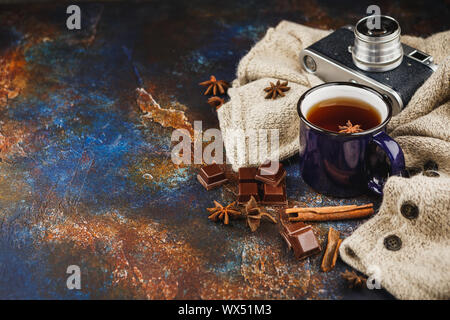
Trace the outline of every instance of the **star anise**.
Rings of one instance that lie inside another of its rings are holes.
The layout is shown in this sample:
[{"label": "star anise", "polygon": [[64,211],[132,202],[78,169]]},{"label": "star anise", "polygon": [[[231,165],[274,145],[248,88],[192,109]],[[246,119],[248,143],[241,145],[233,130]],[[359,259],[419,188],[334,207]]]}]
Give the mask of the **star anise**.
[{"label": "star anise", "polygon": [[291,89],[289,88],[291,87],[287,87],[288,82],[286,81],[282,83],[281,83],[279,79],[275,84],[271,82],[270,81],[270,86],[264,89],[264,91],[268,94],[264,97],[267,99],[275,99],[279,96],[283,97],[286,95],[283,93]]},{"label": "star anise", "polygon": [[217,91],[221,92],[220,93],[220,94],[224,94],[229,85],[226,81],[222,80],[217,80],[215,76],[211,74],[210,79],[210,80],[199,83],[199,85],[206,86],[207,88],[205,92],[204,91],[204,95],[207,95],[211,93],[212,90],[213,95],[217,95]]},{"label": "star anise", "polygon": [[213,96],[208,99],[208,104],[212,105],[211,106],[216,108],[216,110],[220,108],[225,102],[223,98],[217,96]]},{"label": "star anise", "polygon": [[348,286],[351,288],[363,288],[366,283],[367,279],[366,277],[357,275],[354,271],[351,271],[347,270],[343,273],[341,273],[341,276],[348,282]]},{"label": "star anise", "polygon": [[232,209],[235,203],[236,202],[233,202],[225,207],[221,205],[221,204],[214,200],[215,207],[213,208],[207,208],[207,209],[211,214],[207,217],[211,220],[214,221],[223,220],[226,225],[229,223],[230,216],[233,217],[237,217],[242,215],[241,212],[236,210]]},{"label": "star anise", "polygon": [[348,120],[345,126],[338,126],[339,128],[339,133],[353,133],[362,132],[363,130],[361,129],[359,124],[357,125],[353,125],[350,120]]},{"label": "star anise", "polygon": [[245,206],[245,208],[247,224],[250,228],[252,232],[256,231],[260,225],[260,223],[263,217],[265,217],[270,221],[275,224],[277,223],[275,219],[269,214],[265,212],[263,212],[259,206],[257,204],[256,199],[252,196]]}]

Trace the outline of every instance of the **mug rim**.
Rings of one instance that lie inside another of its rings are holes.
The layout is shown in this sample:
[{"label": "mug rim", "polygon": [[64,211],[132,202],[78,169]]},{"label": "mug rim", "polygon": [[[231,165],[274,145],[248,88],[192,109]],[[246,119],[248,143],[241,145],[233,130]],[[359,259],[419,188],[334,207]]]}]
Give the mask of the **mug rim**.
[{"label": "mug rim", "polygon": [[[384,128],[390,120],[392,116],[392,105],[390,100],[384,95],[372,88],[358,83],[348,82],[327,82],[313,87],[304,92],[297,103],[297,111],[299,116],[307,125],[320,132],[335,136],[345,137],[354,136],[362,136],[374,133]],[[385,119],[378,125],[368,130],[365,130],[361,132],[351,133],[339,133],[322,128],[310,122],[302,112],[300,107],[304,99],[311,93],[320,88],[330,86],[339,86],[343,85],[355,87],[369,91],[374,94],[378,96],[386,104],[387,108],[387,115]]]}]

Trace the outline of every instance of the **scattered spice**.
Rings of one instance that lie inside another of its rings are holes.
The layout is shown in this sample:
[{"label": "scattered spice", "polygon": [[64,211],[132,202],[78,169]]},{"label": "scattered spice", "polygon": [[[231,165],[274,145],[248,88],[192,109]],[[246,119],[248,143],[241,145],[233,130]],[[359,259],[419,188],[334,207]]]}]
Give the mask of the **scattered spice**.
[{"label": "scattered spice", "polygon": [[275,224],[278,222],[268,213],[264,212],[263,212],[259,206],[258,207],[256,199],[252,196],[245,206],[245,211],[247,220],[247,224],[250,228],[252,232],[256,231],[259,228],[261,220],[265,217],[268,220]]},{"label": "scattered spice", "polygon": [[344,273],[341,273],[342,278],[344,278],[347,282],[349,287],[352,288],[363,288],[366,283],[367,279],[366,277],[362,276],[360,276],[353,271],[346,270]]},{"label": "scattered spice", "polygon": [[279,96],[283,97],[286,95],[283,93],[291,89],[289,88],[291,87],[287,87],[288,81],[281,83],[279,79],[275,84],[271,82],[270,81],[270,86],[264,89],[264,91],[268,94],[264,97],[267,99],[275,99]]},{"label": "scattered spice", "polygon": [[208,87],[207,88],[203,95],[207,95],[211,93],[212,90],[213,95],[217,95],[217,91],[221,92],[219,93],[221,94],[225,94],[226,89],[230,86],[229,85],[226,81],[222,80],[217,80],[215,76],[211,74],[210,79],[210,80],[199,83],[199,85]]},{"label": "scattered spice", "polygon": [[327,272],[331,271],[334,267],[338,256],[338,252],[342,239],[340,239],[340,232],[330,227],[328,234],[328,238],[327,245],[323,258],[321,265],[321,267],[322,271]]},{"label": "scattered spice", "polygon": [[[286,209],[286,213],[290,222],[305,221],[321,221],[344,220],[349,219],[364,218],[370,216],[374,213],[373,206],[373,202],[368,204],[359,206],[355,205],[320,207],[294,208]],[[296,216],[289,216],[292,214],[296,214]]]},{"label": "scattered spice", "polygon": [[220,108],[225,102],[223,98],[217,96],[213,96],[208,99],[208,104],[212,105],[211,106],[216,108],[216,110]]},{"label": "scattered spice", "polygon": [[346,124],[347,125],[342,126],[338,126],[339,128],[339,133],[353,133],[362,132],[363,130],[361,129],[359,124],[355,125],[352,124],[350,120],[348,120]]},{"label": "scattered spice", "polygon": [[243,214],[239,211],[232,209],[234,206],[235,202],[233,202],[225,207],[221,205],[221,204],[214,200],[215,207],[213,208],[207,208],[207,209],[210,213],[209,217],[207,218],[213,221],[223,220],[226,226],[229,222],[230,216],[233,217],[237,217],[242,215]]}]

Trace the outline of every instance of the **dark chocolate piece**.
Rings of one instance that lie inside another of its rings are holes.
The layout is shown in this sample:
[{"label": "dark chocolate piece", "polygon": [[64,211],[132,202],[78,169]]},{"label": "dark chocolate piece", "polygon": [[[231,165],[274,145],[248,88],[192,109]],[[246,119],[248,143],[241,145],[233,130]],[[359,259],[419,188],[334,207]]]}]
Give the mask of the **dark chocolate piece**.
[{"label": "dark chocolate piece", "polygon": [[238,189],[238,202],[241,203],[245,203],[249,201],[252,196],[258,201],[259,199],[258,191],[258,187],[256,182],[250,183],[245,182],[243,183],[239,183]]},{"label": "dark chocolate piece", "polygon": [[286,176],[286,172],[281,163],[278,162],[278,165],[272,168],[272,162],[264,162],[258,169],[257,173],[255,177],[256,180],[275,186],[279,185],[283,180]]},{"label": "dark chocolate piece", "polygon": [[217,182],[222,180],[226,178],[224,172],[220,166],[214,163],[214,164],[203,166],[200,170],[200,174],[204,181],[208,183],[209,184]]},{"label": "dark chocolate piece", "polygon": [[262,203],[268,205],[287,205],[287,203],[286,188],[284,183],[282,183],[276,186],[275,186],[268,184],[264,184],[263,189],[263,198]]},{"label": "dark chocolate piece", "polygon": [[280,231],[281,236],[283,237],[288,246],[289,250],[293,249],[295,257],[298,259],[303,259],[312,255],[319,253],[321,250],[320,246],[311,226],[307,225],[302,222],[292,223],[294,224],[283,223],[282,231]]},{"label": "dark chocolate piece", "polygon": [[282,167],[282,165],[279,161],[278,164],[277,164],[271,161],[266,161],[258,167],[258,174],[267,176],[276,175]]},{"label": "dark chocolate piece", "polygon": [[197,178],[200,183],[208,190],[223,184],[228,181],[225,176],[224,172],[220,166],[216,164],[212,164],[202,167],[200,170],[200,174],[197,175]]},{"label": "dark chocolate piece", "polygon": [[244,168],[239,168],[239,171],[238,176],[239,182],[256,182],[255,180],[255,176],[257,172],[257,168],[255,167],[242,167]]}]

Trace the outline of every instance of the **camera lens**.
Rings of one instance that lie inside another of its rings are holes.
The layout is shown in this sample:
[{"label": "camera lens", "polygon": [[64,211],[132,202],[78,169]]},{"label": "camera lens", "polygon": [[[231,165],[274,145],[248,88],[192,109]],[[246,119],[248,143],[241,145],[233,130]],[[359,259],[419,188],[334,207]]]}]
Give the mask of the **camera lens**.
[{"label": "camera lens", "polygon": [[[369,37],[382,37],[387,36],[393,34],[399,30],[399,25],[396,21],[392,19],[388,19],[384,16],[378,16],[379,18],[378,24],[376,21],[377,17],[366,17],[358,22],[356,29],[362,35]],[[372,19],[372,21],[369,20]]]},{"label": "camera lens", "polygon": [[373,15],[364,18],[359,21],[354,29],[355,37],[355,41],[352,50],[353,63],[359,68],[366,71],[379,72],[383,72],[391,70],[397,67],[402,62],[403,56],[403,49],[400,40],[401,31],[398,22],[391,17],[379,15]]}]

